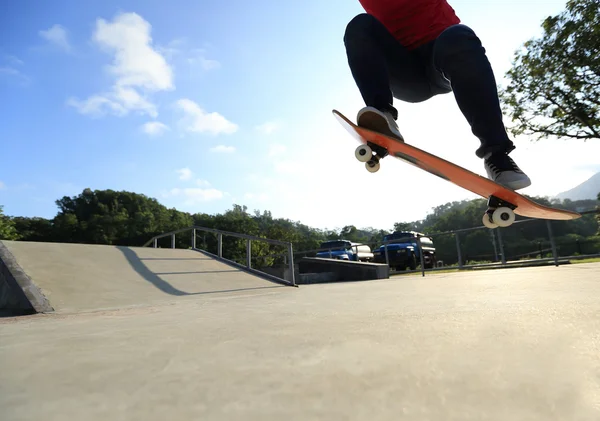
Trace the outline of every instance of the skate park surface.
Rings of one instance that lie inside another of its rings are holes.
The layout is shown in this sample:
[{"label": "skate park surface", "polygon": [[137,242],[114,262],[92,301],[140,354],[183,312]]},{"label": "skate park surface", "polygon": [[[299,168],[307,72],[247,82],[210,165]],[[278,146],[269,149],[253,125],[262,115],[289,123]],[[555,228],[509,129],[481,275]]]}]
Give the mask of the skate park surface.
[{"label": "skate park surface", "polygon": [[22,268],[45,295],[54,311],[44,314],[0,318],[0,412],[5,420],[113,419],[296,420],[599,420],[600,414],[600,263],[406,276],[374,281],[305,285],[293,288],[256,276],[192,250],[181,250],[4,242]]}]

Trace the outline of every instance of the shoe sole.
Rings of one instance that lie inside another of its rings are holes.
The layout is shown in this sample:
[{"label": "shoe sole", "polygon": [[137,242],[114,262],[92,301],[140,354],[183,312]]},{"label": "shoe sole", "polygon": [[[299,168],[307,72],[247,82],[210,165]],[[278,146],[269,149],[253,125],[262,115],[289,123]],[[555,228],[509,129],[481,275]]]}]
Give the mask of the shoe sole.
[{"label": "shoe sole", "polygon": [[498,184],[515,191],[518,190],[528,187],[532,184],[529,178],[515,182],[503,183],[496,180],[491,180]]},{"label": "shoe sole", "polygon": [[524,188],[528,187],[532,184],[531,181],[527,180],[520,183],[515,183],[511,188],[516,191],[516,190],[520,190]]},{"label": "shoe sole", "polygon": [[368,110],[364,112],[360,115],[356,124],[360,127],[366,128],[386,135],[402,142],[404,142],[403,137],[392,131],[386,117],[382,115],[375,111]]}]

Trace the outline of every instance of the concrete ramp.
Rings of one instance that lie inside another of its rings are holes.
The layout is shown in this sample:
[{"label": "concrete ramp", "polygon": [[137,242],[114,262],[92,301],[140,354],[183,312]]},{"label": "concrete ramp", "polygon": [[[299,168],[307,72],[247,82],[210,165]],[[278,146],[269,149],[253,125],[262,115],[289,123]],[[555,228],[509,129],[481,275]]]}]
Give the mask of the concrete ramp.
[{"label": "concrete ramp", "polygon": [[0,309],[8,310],[23,309],[23,304],[28,304],[32,312],[74,312],[121,308],[160,303],[212,294],[242,293],[246,291],[285,287],[284,285],[250,273],[197,251],[189,250],[74,244],[1,241],[0,246]]}]

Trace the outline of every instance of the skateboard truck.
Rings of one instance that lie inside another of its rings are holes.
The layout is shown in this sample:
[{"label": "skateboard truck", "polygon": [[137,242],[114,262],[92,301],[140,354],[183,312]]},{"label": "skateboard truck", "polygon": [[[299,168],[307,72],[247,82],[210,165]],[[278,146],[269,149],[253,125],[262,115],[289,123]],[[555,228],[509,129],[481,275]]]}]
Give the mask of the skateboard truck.
[{"label": "skateboard truck", "polygon": [[367,144],[364,144],[357,147],[355,151],[355,156],[360,162],[364,162],[366,168],[369,172],[374,173],[380,169],[380,165],[379,161],[388,155],[388,151],[384,148],[371,142],[367,142]]},{"label": "skateboard truck", "polygon": [[513,224],[516,218],[514,210],[518,207],[497,197],[492,195],[488,199],[488,209],[484,215],[482,221],[485,227],[492,229],[499,227],[507,227]]}]

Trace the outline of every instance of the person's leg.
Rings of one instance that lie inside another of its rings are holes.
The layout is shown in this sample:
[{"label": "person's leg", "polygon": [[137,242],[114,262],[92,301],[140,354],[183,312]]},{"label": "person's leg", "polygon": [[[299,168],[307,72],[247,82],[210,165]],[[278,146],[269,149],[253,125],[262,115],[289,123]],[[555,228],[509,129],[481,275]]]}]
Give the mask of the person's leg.
[{"label": "person's leg", "polygon": [[504,125],[494,74],[481,42],[472,29],[462,24],[458,24],[446,29],[437,39],[433,45],[432,58],[434,68],[438,70],[439,78],[446,79],[450,84],[460,109],[470,125],[473,133],[482,142],[476,152],[477,156],[485,159],[485,165],[489,178],[515,189],[526,187],[531,184],[529,179],[507,155],[516,148],[509,138]]},{"label": "person's leg", "polygon": [[446,29],[436,40],[433,47],[433,65],[449,80],[458,105],[471,127],[474,135],[480,139],[481,146],[476,153],[478,157],[482,158],[494,152],[503,152],[508,153],[514,149],[514,145],[507,135],[500,106],[495,77],[484,48],[481,42],[472,29],[462,24],[458,24]]},{"label": "person's leg", "polygon": [[[359,112],[358,124],[362,126],[366,125],[383,132],[397,132],[395,121],[398,117],[398,113],[393,104],[394,97],[407,102],[419,102],[429,99],[432,95],[429,82],[425,72],[425,67],[421,61],[402,46],[376,18],[368,14],[360,14],[350,21],[345,31],[344,40],[349,66],[354,79],[367,107]],[[390,127],[377,126],[377,120],[381,125],[383,113],[387,117]],[[399,131],[393,135],[401,137]],[[381,112],[378,116],[376,110]]]}]

